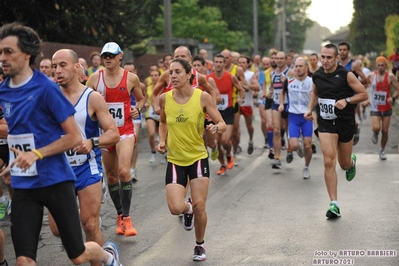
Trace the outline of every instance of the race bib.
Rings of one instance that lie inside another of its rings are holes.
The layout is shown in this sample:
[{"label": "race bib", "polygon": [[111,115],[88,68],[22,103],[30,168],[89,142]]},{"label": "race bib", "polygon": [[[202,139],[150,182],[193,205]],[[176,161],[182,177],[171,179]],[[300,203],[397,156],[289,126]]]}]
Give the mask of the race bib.
[{"label": "race bib", "polygon": [[280,99],[281,89],[274,89],[273,96],[273,100],[275,104],[280,104]]},{"label": "race bib", "polygon": [[[35,149],[34,136],[31,132],[26,134],[12,135],[8,135],[8,138],[7,138],[9,146],[15,148],[24,152],[29,152]],[[11,171],[11,175],[18,176],[35,176],[39,173],[37,173],[36,162],[31,165],[31,167],[24,171],[20,168],[14,165],[10,170]],[[13,152],[10,149],[9,154],[9,160],[10,164],[14,161],[17,155]]]},{"label": "race bib", "polygon": [[120,102],[116,102],[114,103],[107,103],[109,111],[113,118],[116,123],[117,127],[120,127],[124,125],[124,120],[125,122],[124,115],[124,104]]},{"label": "race bib", "polygon": [[84,164],[87,160],[87,156],[86,154],[82,154],[75,151],[72,150],[74,149],[72,149],[65,152],[66,157],[71,167],[75,166],[79,166]]},{"label": "race bib", "polygon": [[372,96],[372,100],[374,104],[379,105],[386,105],[387,96],[387,92],[381,91],[375,91]]},{"label": "race bib", "polygon": [[327,99],[319,98],[318,101],[320,109],[320,115],[323,119],[328,120],[332,120],[337,118],[334,111],[335,109],[335,100],[333,99]]},{"label": "race bib", "polygon": [[217,105],[218,110],[221,110],[222,111],[227,109],[228,105],[228,95],[226,94],[221,94],[222,101],[219,103]]}]

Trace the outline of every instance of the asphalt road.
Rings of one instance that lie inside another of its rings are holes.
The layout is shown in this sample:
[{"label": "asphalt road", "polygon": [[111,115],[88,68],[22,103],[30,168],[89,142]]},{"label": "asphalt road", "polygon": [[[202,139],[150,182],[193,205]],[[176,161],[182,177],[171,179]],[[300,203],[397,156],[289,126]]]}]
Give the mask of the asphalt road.
[{"label": "asphalt road", "polygon": [[[282,152],[284,167],[280,170],[271,169],[272,161],[267,158],[268,150],[263,149],[263,139],[260,129],[260,122],[257,109],[255,109],[255,151],[251,156],[246,153],[248,137],[243,119],[241,123],[242,131],[241,140],[243,151],[239,158],[239,165],[223,176],[215,175],[220,163],[210,160],[212,174],[207,204],[208,222],[205,239],[207,258],[206,262],[192,262],[191,257],[195,243],[194,232],[186,232],[182,227],[180,218],[170,215],[166,204],[164,184],[165,166],[159,163],[160,156],[155,164],[149,164],[150,152],[146,138],[142,137],[139,143],[138,182],[134,184],[131,215],[139,234],[134,237],[117,236],[114,232],[116,214],[110,197],[102,207],[102,228],[106,241],[113,241],[119,245],[123,266],[144,265],[299,265],[377,265],[399,265],[398,249],[399,245],[398,209],[399,205],[399,121],[392,116],[389,141],[386,149],[387,161],[380,161],[378,157],[378,146],[371,143],[371,130],[369,117],[361,126],[360,142],[353,148],[357,158],[357,175],[353,181],[347,182],[345,178],[345,172],[337,166],[339,179],[338,198],[342,217],[335,220],[328,220],[325,216],[329,202],[323,176],[323,161],[319,146],[316,142],[318,152],[314,154],[310,167],[311,177],[308,181],[301,178],[304,161],[295,154],[292,164],[285,163],[286,151]],[[39,244],[37,265],[72,265],[64,251],[60,240],[52,235],[49,229],[47,215],[45,215]],[[5,255],[11,266],[16,263],[10,233],[10,216],[0,223],[6,237]]]}]

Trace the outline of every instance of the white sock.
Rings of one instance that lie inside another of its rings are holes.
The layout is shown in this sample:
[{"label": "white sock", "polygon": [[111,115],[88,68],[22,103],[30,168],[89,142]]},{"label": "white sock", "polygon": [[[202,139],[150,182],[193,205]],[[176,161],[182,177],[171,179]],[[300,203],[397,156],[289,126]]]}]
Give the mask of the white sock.
[{"label": "white sock", "polygon": [[106,263],[104,263],[104,266],[109,266],[113,264],[114,260],[114,259],[113,255],[107,252],[108,255],[108,259]]},{"label": "white sock", "polygon": [[338,202],[339,201],[334,200],[330,202],[334,204],[337,206],[338,207],[339,207]]},{"label": "white sock", "polygon": [[[6,202],[7,199],[5,195],[4,195],[0,197],[0,203],[2,203]],[[0,185],[1,185],[1,184],[0,183]]]},{"label": "white sock", "polygon": [[189,209],[188,213],[193,213],[192,204],[189,204]]}]

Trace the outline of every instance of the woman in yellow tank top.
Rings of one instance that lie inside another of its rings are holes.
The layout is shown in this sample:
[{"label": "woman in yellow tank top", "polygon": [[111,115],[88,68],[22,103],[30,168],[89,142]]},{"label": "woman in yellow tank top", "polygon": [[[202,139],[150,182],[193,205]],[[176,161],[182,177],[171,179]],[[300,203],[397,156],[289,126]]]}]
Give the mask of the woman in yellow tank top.
[{"label": "woman in yellow tank top", "polygon": [[[205,204],[208,192],[210,174],[207,151],[202,138],[202,133],[204,128],[205,114],[207,113],[214,122],[205,128],[214,134],[226,131],[226,125],[217,109],[214,101],[208,93],[191,87],[191,65],[185,59],[177,58],[171,62],[169,70],[173,86],[172,90],[160,96],[160,122],[158,152],[165,153],[166,137],[168,142],[168,153],[167,157],[168,163],[166,173],[166,196],[169,209],[173,215],[183,214],[183,227],[187,230],[191,230],[196,225],[195,234],[196,242],[193,257],[194,261],[201,261],[206,259],[204,244],[204,238],[207,219]],[[192,199],[185,200],[186,188],[189,179]]]}]

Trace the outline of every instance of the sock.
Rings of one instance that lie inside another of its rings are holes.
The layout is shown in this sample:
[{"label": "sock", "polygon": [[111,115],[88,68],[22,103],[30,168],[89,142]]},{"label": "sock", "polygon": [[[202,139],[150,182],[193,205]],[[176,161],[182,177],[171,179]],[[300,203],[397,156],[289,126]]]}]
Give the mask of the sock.
[{"label": "sock", "polygon": [[187,213],[192,214],[190,213],[194,213],[193,212],[192,204],[189,204],[189,209]]},{"label": "sock", "polygon": [[268,144],[270,148],[273,148],[273,128],[268,128],[267,131],[267,136]]},{"label": "sock", "polygon": [[109,193],[116,209],[118,214],[118,215],[122,214],[122,207],[120,191],[120,186],[119,182],[113,185],[108,185],[109,191]]},{"label": "sock", "polygon": [[121,182],[122,192],[122,216],[124,217],[128,217],[130,212],[130,208],[132,195],[132,184],[131,180],[127,182]]},{"label": "sock", "polygon": [[[3,203],[7,201],[5,200],[7,200],[5,195],[4,195],[0,197],[0,203]],[[1,185],[1,184],[0,183],[0,185]]]},{"label": "sock", "polygon": [[308,166],[304,166],[304,169],[308,169]]},{"label": "sock", "polygon": [[203,248],[204,244],[204,240],[201,242],[196,241],[196,245],[198,246],[202,246]]},{"label": "sock", "polygon": [[113,265],[114,259],[113,255],[107,252],[108,256],[108,259],[106,263],[104,263],[104,266],[109,266]]},{"label": "sock", "polygon": [[338,207],[339,207],[338,202],[339,201],[334,200],[330,202],[334,204],[337,206]]},{"label": "sock", "polygon": [[151,151],[152,154],[156,154],[156,151]]}]

